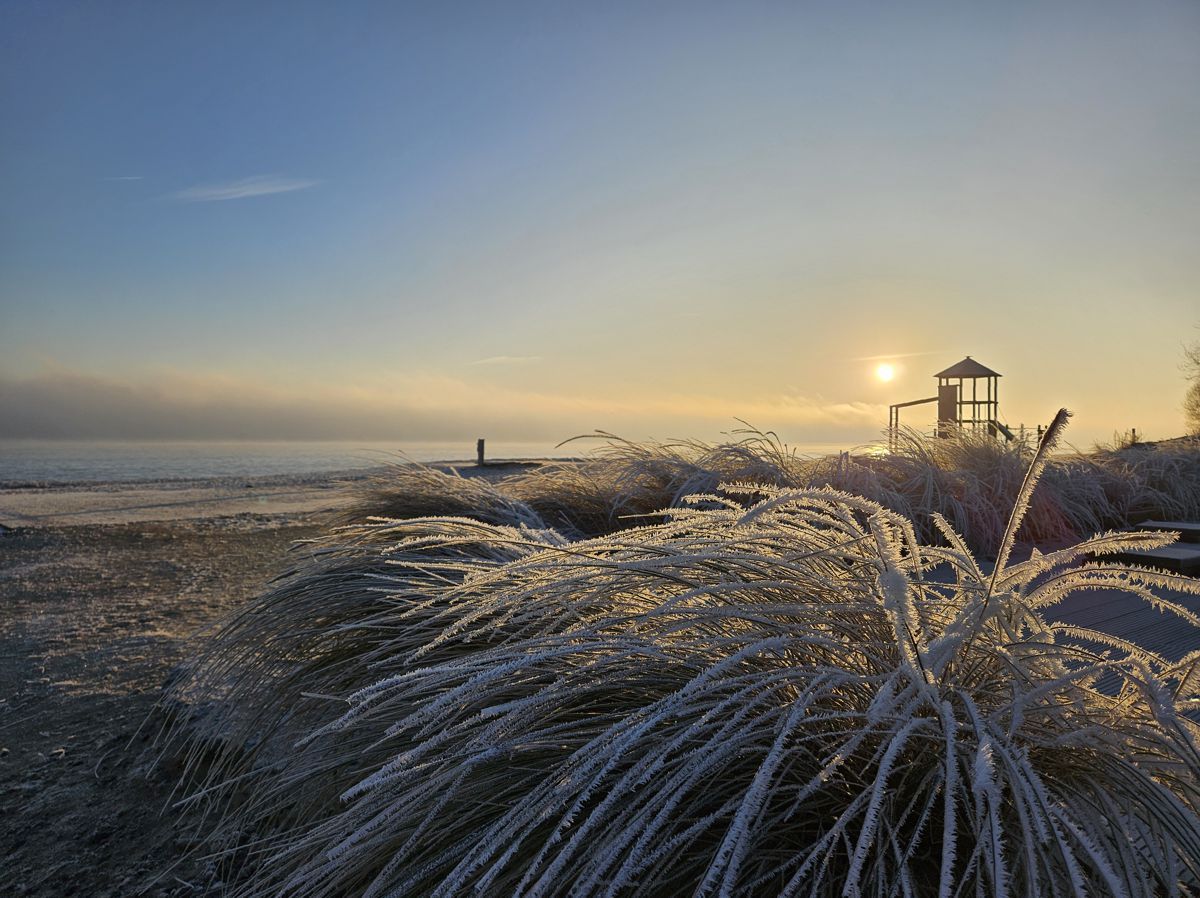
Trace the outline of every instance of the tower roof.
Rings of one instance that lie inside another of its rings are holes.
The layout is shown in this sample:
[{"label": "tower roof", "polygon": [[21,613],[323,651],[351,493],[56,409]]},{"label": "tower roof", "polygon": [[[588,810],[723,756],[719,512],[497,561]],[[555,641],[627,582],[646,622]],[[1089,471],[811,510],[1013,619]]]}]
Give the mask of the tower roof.
[{"label": "tower roof", "polygon": [[967,378],[990,377],[1000,377],[1001,375],[967,356],[961,361],[934,375],[939,378]]}]

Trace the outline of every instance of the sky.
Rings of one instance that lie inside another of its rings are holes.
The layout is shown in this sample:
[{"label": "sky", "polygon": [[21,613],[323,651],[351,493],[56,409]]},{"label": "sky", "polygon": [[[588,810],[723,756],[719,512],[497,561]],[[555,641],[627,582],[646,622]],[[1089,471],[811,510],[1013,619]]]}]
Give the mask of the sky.
[{"label": "sky", "polygon": [[[600,429],[635,438],[715,437],[747,423],[795,442],[871,440],[887,425],[887,404],[934,395],[934,373],[968,355],[1001,373],[1000,414],[1010,424],[1047,422],[1061,405],[1074,410],[1073,440],[1102,440],[1133,427],[1151,439],[1182,433],[1182,345],[1200,339],[1200,8],[1195,2],[1085,3],[407,3],[16,2],[0,9],[0,437],[548,440]],[[883,360],[897,372],[886,384],[874,375]]]}]

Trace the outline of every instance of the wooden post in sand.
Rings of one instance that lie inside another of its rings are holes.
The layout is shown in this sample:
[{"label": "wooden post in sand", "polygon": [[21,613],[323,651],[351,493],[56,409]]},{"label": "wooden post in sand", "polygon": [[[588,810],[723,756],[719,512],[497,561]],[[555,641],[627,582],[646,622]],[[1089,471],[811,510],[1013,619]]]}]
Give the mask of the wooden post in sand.
[{"label": "wooden post in sand", "polygon": [[485,441],[482,437],[477,440],[477,465],[482,466],[486,465],[485,456]]}]

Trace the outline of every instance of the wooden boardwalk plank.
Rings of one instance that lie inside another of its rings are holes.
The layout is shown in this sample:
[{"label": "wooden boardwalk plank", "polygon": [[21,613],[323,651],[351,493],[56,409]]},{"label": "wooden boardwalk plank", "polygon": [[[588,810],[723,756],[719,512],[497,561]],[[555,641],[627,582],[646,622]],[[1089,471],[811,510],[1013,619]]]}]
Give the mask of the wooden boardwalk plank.
[{"label": "wooden boardwalk plank", "polygon": [[1154,531],[1172,531],[1180,533],[1180,543],[1200,543],[1200,523],[1194,522],[1148,520],[1138,524],[1136,529]]},{"label": "wooden boardwalk plank", "polygon": [[[1171,613],[1157,610],[1138,597],[1110,590],[1088,589],[1071,594],[1044,613],[1049,620],[1095,629],[1135,643],[1170,660],[1176,660],[1189,652],[1200,649],[1200,629]],[[1200,614],[1200,597],[1169,590],[1160,590],[1162,597],[1183,606],[1194,613]]]},{"label": "wooden boardwalk plank", "polygon": [[1121,552],[1113,557],[1119,561],[1131,564],[1151,566],[1178,573],[1189,574],[1200,573],[1200,546],[1176,544],[1154,549]]}]

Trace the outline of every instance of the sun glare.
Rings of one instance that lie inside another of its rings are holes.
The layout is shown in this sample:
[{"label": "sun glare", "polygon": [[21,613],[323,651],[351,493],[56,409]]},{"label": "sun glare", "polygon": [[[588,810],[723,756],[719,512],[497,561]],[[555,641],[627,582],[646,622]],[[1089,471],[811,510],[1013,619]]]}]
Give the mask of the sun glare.
[{"label": "sun glare", "polygon": [[885,363],[880,363],[875,370],[876,375],[879,380],[883,382],[888,382],[894,379],[895,373],[895,369],[891,364]]}]

